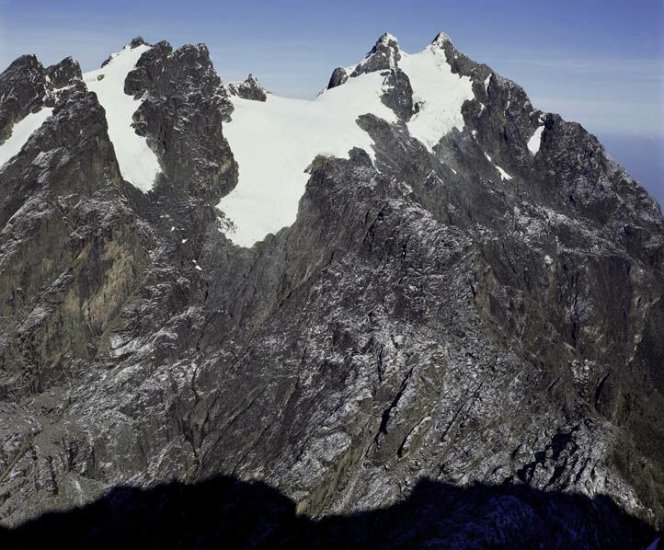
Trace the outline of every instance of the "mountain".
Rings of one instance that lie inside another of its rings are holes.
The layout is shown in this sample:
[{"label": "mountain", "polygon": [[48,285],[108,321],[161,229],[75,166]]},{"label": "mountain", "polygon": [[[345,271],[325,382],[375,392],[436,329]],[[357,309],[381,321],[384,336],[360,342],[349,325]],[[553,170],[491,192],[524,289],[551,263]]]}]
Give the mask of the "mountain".
[{"label": "mountain", "polygon": [[[161,482],[194,489],[219,476],[270,485],[276,510],[293,503],[286,522],[257,505],[258,524],[297,528],[295,516],[319,518],[367,514],[375,531],[406,520],[415,501],[422,528],[403,544],[471,548],[491,543],[509,548],[527,528],[546,547],[624,548],[649,542],[664,518],[664,222],[658,205],[582,126],[534,108],[522,88],[462,54],[442,32],[420,53],[408,54],[386,33],[357,65],[334,69],[327,88],[311,102],[270,95],[253,75],[243,83],[222,84],[204,45],[148,44],[138,37],[96,70],[85,74],[71,57],[46,69],[34,56],[21,56],[0,75],[0,469],[0,521],[11,528],[45,513],[98,502],[83,510],[139,510],[154,497],[169,511],[194,498],[182,488],[148,493]],[[135,504],[115,498],[121,486],[138,487]],[[333,545],[344,523],[325,532],[317,545]],[[447,540],[431,526],[442,525],[455,536]],[[222,490],[217,498],[238,498],[238,492]],[[366,512],[391,506],[390,516]],[[421,494],[422,479],[436,486]],[[215,514],[226,505],[204,508]]]}]

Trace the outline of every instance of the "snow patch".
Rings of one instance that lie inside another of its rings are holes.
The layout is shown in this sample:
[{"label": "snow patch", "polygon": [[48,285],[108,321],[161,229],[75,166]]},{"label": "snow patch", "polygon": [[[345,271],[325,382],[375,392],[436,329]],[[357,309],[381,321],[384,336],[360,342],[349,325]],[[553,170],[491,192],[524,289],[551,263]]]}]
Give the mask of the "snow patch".
[{"label": "snow patch", "polygon": [[222,199],[218,206],[232,223],[227,226],[226,235],[237,245],[249,247],[270,233],[274,233],[295,221],[299,202],[309,177],[305,170],[318,154],[346,158],[349,150],[354,147],[362,148],[373,158],[373,139],[355,123],[359,115],[371,113],[389,122],[396,122],[396,114],[381,102],[384,77],[377,73],[368,73],[351,78],[343,85],[327,90],[312,100],[291,99],[270,95],[265,103],[231,97],[234,108],[231,122],[224,125],[224,134],[239,165],[239,180],[234,190]]},{"label": "snow patch", "polygon": [[508,181],[514,178],[503,169],[494,162],[493,161],[491,157],[485,152],[484,154],[488,161],[492,163],[499,173],[502,180],[507,181]]},{"label": "snow patch", "polygon": [[21,150],[30,137],[43,123],[51,114],[53,108],[44,108],[35,113],[31,113],[13,126],[11,136],[0,146],[0,168],[21,151]]},{"label": "snow patch", "polygon": [[96,93],[99,102],[105,110],[109,137],[113,145],[120,169],[123,178],[145,193],[151,189],[161,168],[155,152],[148,146],[146,138],[138,135],[133,128],[133,116],[142,101],[124,93],[124,85],[127,74],[133,70],[142,54],[151,49],[146,44],[133,48],[127,46],[120,52],[112,55],[109,63],[100,69],[84,73],[83,78],[89,90]]},{"label": "snow patch", "polygon": [[499,166],[494,164],[500,175],[502,180],[507,181],[513,179],[512,176]]},{"label": "snow patch", "polygon": [[445,52],[434,45],[430,45],[421,52],[412,55],[402,52],[399,66],[408,75],[413,91],[413,100],[422,104],[421,110],[410,119],[408,128],[412,136],[419,140],[430,150],[450,131],[455,127],[460,130],[465,126],[461,110],[463,103],[474,98],[471,79],[454,73],[445,56]]},{"label": "snow patch", "polygon": [[541,139],[544,127],[545,126],[539,126],[535,131],[533,135],[529,140],[527,144],[528,148],[533,155],[537,154],[540,148],[541,144]]}]

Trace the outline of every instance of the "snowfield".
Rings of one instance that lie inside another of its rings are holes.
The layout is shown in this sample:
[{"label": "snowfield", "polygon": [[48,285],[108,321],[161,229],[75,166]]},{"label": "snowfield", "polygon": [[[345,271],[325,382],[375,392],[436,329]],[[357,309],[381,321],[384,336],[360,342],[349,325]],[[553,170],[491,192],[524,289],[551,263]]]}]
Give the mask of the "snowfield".
[{"label": "snowfield", "polygon": [[428,46],[420,53],[411,55],[401,51],[402,58],[399,63],[400,68],[408,75],[413,91],[414,102],[421,102],[421,110],[408,121],[408,129],[412,136],[419,140],[430,150],[439,142],[441,138],[454,128],[463,129],[464,123],[461,109],[464,102],[474,98],[471,79],[453,73],[450,65],[448,64],[443,50],[433,44]]},{"label": "snowfield", "polygon": [[[239,166],[239,180],[235,189],[217,205],[233,224],[223,231],[235,244],[248,247],[294,222],[296,218],[299,200],[303,194],[308,177],[305,170],[318,154],[346,158],[353,147],[363,148],[373,159],[373,140],[355,123],[359,115],[370,113],[392,123],[398,122],[395,113],[381,102],[385,77],[373,72],[350,78],[342,85],[326,90],[313,100],[288,99],[269,94],[266,103],[232,97],[234,109],[231,122],[224,125],[224,132]],[[454,127],[461,129],[464,124],[461,108],[465,100],[474,98],[470,79],[453,74],[442,50],[434,43],[415,55],[402,52],[398,66],[409,76],[415,100],[420,103],[420,110],[408,124],[409,132],[430,150]]]},{"label": "snowfield", "polygon": [[140,106],[141,102],[124,93],[124,85],[127,74],[133,70],[142,54],[151,48],[147,44],[132,48],[127,46],[119,53],[112,54],[110,62],[103,67],[83,74],[83,79],[89,90],[96,93],[99,102],[106,112],[109,138],[113,144],[120,169],[123,178],[145,193],[151,189],[160,170],[158,158],[147,143],[146,138],[139,136],[133,128],[133,115]]},{"label": "snowfield", "polygon": [[368,73],[348,80],[344,85],[326,91],[313,100],[289,99],[269,94],[266,103],[232,97],[234,109],[231,122],[224,125],[224,132],[239,167],[239,181],[234,190],[220,201],[219,208],[233,221],[234,227],[226,231],[228,237],[236,244],[249,247],[269,234],[295,222],[300,197],[304,194],[305,186],[309,176],[304,172],[318,154],[347,158],[349,149],[360,147],[373,156],[372,139],[355,123],[359,115],[370,113],[391,122],[396,122],[396,115],[380,101],[384,77],[377,73]]}]

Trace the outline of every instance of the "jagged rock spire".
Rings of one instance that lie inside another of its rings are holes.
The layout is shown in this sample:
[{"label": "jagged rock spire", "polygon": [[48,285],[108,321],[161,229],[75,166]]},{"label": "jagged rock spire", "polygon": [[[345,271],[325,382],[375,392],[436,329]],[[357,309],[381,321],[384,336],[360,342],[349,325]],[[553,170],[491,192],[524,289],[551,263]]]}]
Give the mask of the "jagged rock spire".
[{"label": "jagged rock spire", "polygon": [[432,39],[431,45],[442,47],[446,44],[451,42],[450,36],[443,32],[439,32],[433,40]]},{"label": "jagged rock spire", "polygon": [[379,38],[364,60],[357,65],[351,75],[352,76],[380,70],[394,69],[401,58],[399,46],[396,37],[388,33],[383,33]]},{"label": "jagged rock spire", "polygon": [[143,38],[142,36],[138,36],[134,38],[133,38],[129,44],[130,48],[134,48],[138,47],[142,45],[149,45]]},{"label": "jagged rock spire", "polygon": [[358,75],[379,70],[394,69],[401,57],[400,51],[397,38],[391,34],[386,32],[381,34],[372,48],[368,53],[364,59],[354,66],[348,67],[337,67],[333,72],[328,83],[327,89],[336,87],[345,83],[349,77],[358,76]]},{"label": "jagged rock spire", "polygon": [[393,35],[385,31],[379,38],[376,43],[375,48],[379,45],[398,47],[398,42],[397,38]]}]

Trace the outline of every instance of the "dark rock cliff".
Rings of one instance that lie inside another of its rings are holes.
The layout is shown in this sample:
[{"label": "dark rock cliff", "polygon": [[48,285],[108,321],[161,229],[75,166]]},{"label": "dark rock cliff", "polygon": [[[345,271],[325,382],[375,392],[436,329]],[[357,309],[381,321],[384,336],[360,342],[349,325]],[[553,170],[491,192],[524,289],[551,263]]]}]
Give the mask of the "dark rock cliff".
[{"label": "dark rock cliff", "polygon": [[[164,41],[147,50],[125,81],[125,92],[143,99],[133,124],[159,158],[162,172],[153,189],[144,195],[122,179],[101,106],[71,61],[47,71],[32,57],[19,58],[0,78],[0,139],[27,113],[53,101],[53,113],[14,159],[0,169],[0,457],[0,518],[10,526],[46,511],[87,503],[119,484],[146,486],[170,480],[192,483],[220,474],[267,481],[295,501],[298,512],[316,516],[380,507],[399,502],[425,476],[457,487],[475,483],[604,497],[654,527],[664,522],[664,226],[658,206],[582,126],[534,109],[522,89],[460,53],[443,34],[434,41],[456,73],[471,78],[475,97],[463,106],[465,126],[444,136],[431,152],[409,134],[406,123],[418,108],[395,41],[385,35],[352,74],[336,70],[330,87],[368,71],[385,73],[384,103],[400,117],[395,125],[368,114],[356,121],[375,141],[375,162],[361,149],[352,150],[348,159],[314,158],[296,222],[249,249],[234,246],[220,230],[225,215],[214,207],[237,183],[237,166],[222,130],[233,108],[203,45],[173,49]],[[534,155],[527,142],[541,124],[541,145]],[[589,537],[605,527],[589,513]],[[48,94],[45,72],[64,91]],[[495,535],[513,533],[515,525],[500,524]]]}]

